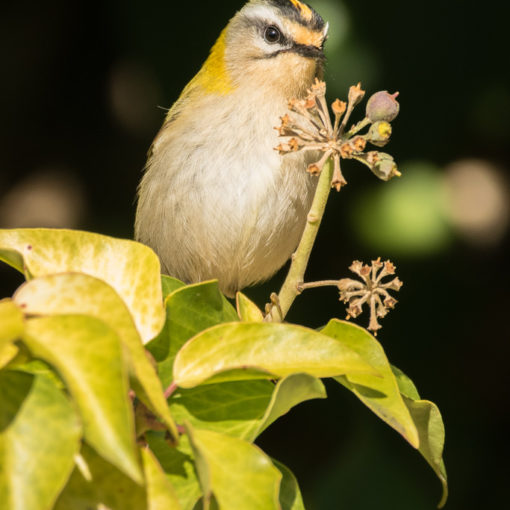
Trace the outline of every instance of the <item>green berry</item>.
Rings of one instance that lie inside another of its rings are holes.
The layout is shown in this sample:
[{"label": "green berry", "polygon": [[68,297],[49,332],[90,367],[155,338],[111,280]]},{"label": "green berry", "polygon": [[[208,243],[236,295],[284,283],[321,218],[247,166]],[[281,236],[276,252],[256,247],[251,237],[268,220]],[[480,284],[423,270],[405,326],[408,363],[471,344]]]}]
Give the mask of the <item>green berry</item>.
[{"label": "green berry", "polygon": [[392,133],[391,123],[384,121],[378,121],[373,123],[368,133],[368,141],[377,146],[382,147],[386,145],[389,141]]},{"label": "green berry", "polygon": [[374,165],[372,168],[373,173],[379,178],[384,181],[388,181],[394,177],[400,177],[401,175],[395,162],[392,156],[388,154],[382,153],[378,153],[378,156]]}]

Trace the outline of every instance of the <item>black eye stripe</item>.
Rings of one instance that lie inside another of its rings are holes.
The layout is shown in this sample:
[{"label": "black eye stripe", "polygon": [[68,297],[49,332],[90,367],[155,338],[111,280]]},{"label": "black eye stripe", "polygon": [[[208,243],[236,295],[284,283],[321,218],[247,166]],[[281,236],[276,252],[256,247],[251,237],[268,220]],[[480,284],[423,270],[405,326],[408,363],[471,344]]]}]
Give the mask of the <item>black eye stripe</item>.
[{"label": "black eye stripe", "polygon": [[297,44],[293,44],[291,47],[277,50],[271,53],[261,57],[256,57],[257,60],[267,59],[271,59],[276,57],[282,54],[289,53],[295,53],[304,57],[308,58],[312,58],[324,62],[326,59],[321,49],[313,46],[309,46]]},{"label": "black eye stripe", "polygon": [[[269,44],[275,45],[275,51],[262,57],[256,57],[257,59],[262,58],[273,58],[283,52],[294,52],[302,54],[304,56],[311,56],[309,48],[307,48],[295,42],[291,37],[287,36],[279,26],[272,20],[248,16],[246,16],[241,20],[246,29],[256,30],[256,36],[261,38]],[[266,39],[266,32],[268,29],[272,29],[278,32],[280,36],[279,39],[269,37],[269,40]],[[327,36],[323,41],[321,50],[322,49],[327,38]],[[279,46],[280,48],[276,50]]]}]

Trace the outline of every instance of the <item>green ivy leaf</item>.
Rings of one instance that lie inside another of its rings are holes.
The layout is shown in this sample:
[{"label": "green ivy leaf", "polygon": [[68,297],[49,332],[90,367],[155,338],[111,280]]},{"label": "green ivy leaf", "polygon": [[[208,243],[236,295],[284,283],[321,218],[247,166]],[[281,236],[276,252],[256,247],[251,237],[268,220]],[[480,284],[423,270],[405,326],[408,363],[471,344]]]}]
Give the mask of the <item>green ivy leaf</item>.
[{"label": "green ivy leaf", "polygon": [[336,379],[350,390],[368,407],[379,417],[403,436],[414,448],[418,448],[419,444],[418,432],[407,407],[401,397],[397,382],[394,376],[389,363],[382,347],[376,339],[364,329],[356,325],[344,321],[332,320],[322,331],[322,333],[336,339],[342,344],[350,348],[359,354],[361,358],[377,369],[380,377],[364,374],[351,374]]},{"label": "green ivy leaf", "polygon": [[302,498],[298,483],[293,473],[285,466],[279,462],[273,459],[272,461],[275,466],[282,474],[282,479],[279,498],[281,507],[281,510],[305,510],[304,504]]},{"label": "green ivy leaf", "polygon": [[90,445],[101,455],[138,483],[143,483],[143,477],[139,462],[134,439],[134,421],[128,396],[129,389],[127,372],[124,366],[122,346],[118,337],[105,323],[91,317],[81,316],[55,316],[28,320],[24,340],[34,355],[55,367],[65,382],[82,416],[85,438]]},{"label": "green ivy leaf", "polygon": [[151,249],[138,243],[85,232],[64,230],[42,229],[20,229],[16,230],[0,230],[0,259],[22,272],[29,278],[68,272],[81,272],[102,280],[112,286],[126,304],[132,315],[143,342],[146,343],[158,334],[164,324],[164,310],[162,306],[162,295],[159,259]]},{"label": "green ivy leaf", "polygon": [[238,321],[237,313],[224,296],[220,293],[217,281],[213,281],[188,286],[178,289],[168,296],[166,303],[166,323],[160,335],[147,346],[150,351],[158,362],[158,372],[164,386],[169,386],[173,379],[173,365],[175,357],[180,348],[191,338],[205,329],[226,322]]},{"label": "green ivy leaf", "polygon": [[193,510],[202,493],[195,469],[194,464],[194,456],[187,436],[181,436],[178,447],[172,447],[165,441],[164,434],[157,432],[148,432],[146,436],[149,447],[156,457],[170,482],[177,496],[177,498],[183,510]]},{"label": "green ivy leaf", "polygon": [[240,292],[238,292],[236,296],[237,313],[241,321],[246,322],[263,322],[264,316],[262,312],[253,301]]},{"label": "green ivy leaf", "polygon": [[113,288],[99,279],[81,273],[66,273],[39,277],[28,282],[18,289],[14,298],[17,304],[29,315],[72,315],[81,314],[90,316],[102,321],[114,330],[127,348],[130,367],[134,377],[134,384],[137,395],[165,424],[174,437],[177,437],[176,427],[170,415],[160,380],[146,355],[140,338],[128,309]]},{"label": "green ivy leaf", "polygon": [[246,510],[280,510],[279,499],[279,492],[282,475],[267,456],[257,447],[240,439],[210,431],[194,429],[188,423],[186,428],[196,460],[196,465],[205,500],[205,508],[208,508],[212,497],[216,500],[219,510],[241,509]]},{"label": "green ivy leaf", "polygon": [[153,454],[148,450],[144,448],[139,451],[143,461],[146,484],[145,488],[138,485],[113,466],[102,459],[93,451],[85,445],[83,451],[83,462],[88,474],[86,478],[80,469],[76,468],[70,481],[59,500],[55,510],[89,510],[93,509],[118,510],[182,510],[171,484]]},{"label": "green ivy leaf", "polygon": [[24,326],[22,313],[18,306],[10,299],[0,300],[0,368],[1,370],[17,356],[19,349],[13,342],[20,338],[23,332]]},{"label": "green ivy leaf", "polygon": [[274,383],[264,380],[256,381],[239,381],[199,386],[195,388],[178,390],[169,401],[172,414],[179,423],[190,422],[194,427],[218,432],[249,440],[253,440],[269,405],[275,388]]},{"label": "green ivy leaf", "polygon": [[323,399],[327,398],[326,390],[322,382],[318,379],[307,374],[292,374],[278,382],[269,404],[257,430],[254,438],[260,434],[279,418],[284,415],[295,406],[305,401],[313,399]]},{"label": "green ivy leaf", "polygon": [[13,342],[21,337],[24,328],[23,319],[23,314],[17,305],[10,299],[0,300],[0,369],[4,367],[15,358],[19,351],[17,346]]},{"label": "green ivy leaf", "polygon": [[145,489],[134,482],[122,472],[106,461],[85,444],[82,449],[81,456],[87,472],[87,480],[80,469],[76,467],[68,483],[57,502],[54,510],[152,510],[147,507],[147,498]]},{"label": "green ivy leaf", "polygon": [[141,451],[146,479],[147,491],[148,510],[181,510],[182,508],[179,502],[172,486],[155,457],[149,450],[144,448]]},{"label": "green ivy leaf", "polygon": [[395,367],[392,367],[397,379],[402,395],[414,421],[420,437],[420,444],[419,451],[433,469],[442,484],[443,492],[441,500],[438,506],[440,508],[444,507],[448,498],[448,485],[446,469],[442,458],[443,454],[445,439],[445,431],[443,421],[439,409],[432,401],[421,400],[414,384],[403,372]]},{"label": "green ivy leaf", "polygon": [[[17,270],[25,275],[25,277],[29,276],[27,273],[27,269],[24,264],[24,260],[22,255],[14,249],[8,249],[8,244],[0,243],[0,260]],[[0,230],[0,235],[4,232],[1,228]]]},{"label": "green ivy leaf", "polygon": [[400,392],[403,396],[407,397],[413,400],[418,400],[421,398],[415,385],[411,379],[403,372],[395,366],[391,365],[392,371],[397,381]]},{"label": "green ivy leaf", "polygon": [[78,418],[71,404],[61,391],[47,378],[8,370],[0,371],[0,500],[2,508],[14,509],[46,510],[52,507],[60,492],[65,485],[73,469],[74,457],[79,450],[81,431]]},{"label": "green ivy leaf", "polygon": [[0,370],[4,368],[14,360],[19,353],[19,349],[16,345],[12,344],[5,344],[2,346],[0,346]]},{"label": "green ivy leaf", "polygon": [[18,306],[10,299],[0,300],[0,349],[5,346],[21,338],[24,328],[23,314]]},{"label": "green ivy leaf", "polygon": [[161,275],[162,292],[163,296],[163,301],[165,301],[170,294],[179,289],[186,286],[185,283],[175,278],[165,275]]},{"label": "green ivy leaf", "polygon": [[295,373],[307,373],[316,377],[330,377],[345,374],[364,373],[377,374],[376,370],[367,363],[355,352],[334,339],[310,329],[288,324],[264,323],[232,323],[217,326],[204,331],[192,339],[179,351],[173,367],[175,383],[182,388],[194,387],[205,382],[210,383],[237,380],[283,377]]},{"label": "green ivy leaf", "polygon": [[448,486],[446,469],[442,457],[445,435],[444,426],[440,412],[436,405],[432,402],[423,400],[414,401],[403,397],[406,403],[412,416],[418,430],[420,437],[420,446],[419,451],[433,469],[441,482],[443,489],[443,495],[438,507],[441,508],[445,506],[448,496]]},{"label": "green ivy leaf", "polygon": [[[62,390],[66,390],[66,385],[59,376],[52,368],[50,365],[39,359],[31,359],[28,361],[21,359],[22,363],[18,363],[18,359],[15,359],[7,368],[37,376],[42,376],[50,379],[56,387]],[[23,345],[23,349],[27,349],[25,345]],[[26,353],[29,353],[28,349]]]},{"label": "green ivy leaf", "polygon": [[200,386],[192,389],[177,391],[170,400],[170,407],[173,415],[178,422],[182,423],[187,421],[197,428],[204,429],[226,434],[249,441],[254,441],[257,436],[278,418],[285,414],[293,407],[307,400],[326,397],[324,386],[320,380],[305,374],[295,374],[282,379],[276,386],[268,381],[240,381]]}]

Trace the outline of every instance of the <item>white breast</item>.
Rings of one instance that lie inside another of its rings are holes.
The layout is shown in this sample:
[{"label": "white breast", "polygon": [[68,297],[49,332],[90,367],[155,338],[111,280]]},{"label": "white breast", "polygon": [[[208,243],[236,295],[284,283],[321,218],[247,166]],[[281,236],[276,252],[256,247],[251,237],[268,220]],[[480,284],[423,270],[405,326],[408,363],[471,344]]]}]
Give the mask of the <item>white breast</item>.
[{"label": "white breast", "polygon": [[[237,290],[269,277],[283,265],[296,247],[304,227],[316,180],[307,174],[305,156],[299,153],[282,158],[274,149],[279,142],[275,128],[279,123],[279,116],[286,111],[286,103],[271,104],[258,101],[256,105],[243,97],[236,98],[232,95],[206,102],[191,115],[183,113],[162,132],[154,147],[154,151],[141,184],[136,224],[136,238],[153,248],[160,257],[164,272],[188,282],[217,278],[223,291],[231,296]],[[204,117],[213,121],[205,124]]]}]

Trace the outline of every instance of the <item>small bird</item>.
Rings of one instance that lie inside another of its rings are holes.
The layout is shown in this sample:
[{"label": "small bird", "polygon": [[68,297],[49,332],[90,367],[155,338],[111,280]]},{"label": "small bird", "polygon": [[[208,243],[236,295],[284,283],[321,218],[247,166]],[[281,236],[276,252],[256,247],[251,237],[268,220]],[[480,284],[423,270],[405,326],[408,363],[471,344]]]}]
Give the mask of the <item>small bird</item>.
[{"label": "small bird", "polygon": [[315,157],[313,153],[294,153],[283,157],[274,149],[280,142],[275,128],[288,108],[288,99],[305,97],[314,80],[322,77],[328,26],[317,12],[300,0],[251,0],[232,18],[211,50],[209,57],[170,110],[150,149],[145,172],[139,187],[135,229],[136,239],[152,248],[160,258],[163,272],[189,283],[218,278],[221,291],[231,297],[238,290],[269,278],[288,260],[298,244],[304,228],[317,181],[305,171]]}]

